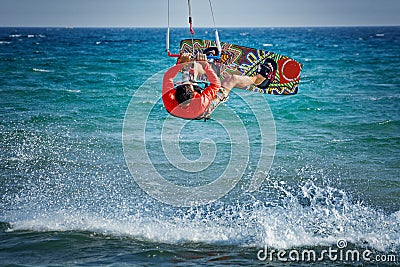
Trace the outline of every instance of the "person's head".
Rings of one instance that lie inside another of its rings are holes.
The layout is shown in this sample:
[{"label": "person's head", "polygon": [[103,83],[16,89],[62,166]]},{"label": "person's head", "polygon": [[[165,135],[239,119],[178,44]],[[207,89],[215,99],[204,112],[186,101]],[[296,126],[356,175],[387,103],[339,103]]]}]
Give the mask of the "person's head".
[{"label": "person's head", "polygon": [[179,104],[183,103],[193,98],[194,93],[193,86],[191,83],[187,83],[179,85],[174,89],[176,89],[175,94],[175,98]]},{"label": "person's head", "polygon": [[195,84],[189,83],[185,83],[175,87],[176,91],[175,92],[175,98],[179,104],[181,104],[188,101],[193,98],[196,93],[201,93],[202,88],[199,86]]}]

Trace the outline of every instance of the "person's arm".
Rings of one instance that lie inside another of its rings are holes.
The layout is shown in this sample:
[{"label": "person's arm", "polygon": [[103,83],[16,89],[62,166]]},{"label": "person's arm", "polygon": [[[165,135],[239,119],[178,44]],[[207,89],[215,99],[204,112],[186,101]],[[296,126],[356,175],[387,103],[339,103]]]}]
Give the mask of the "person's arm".
[{"label": "person's arm", "polygon": [[169,91],[174,90],[174,84],[173,80],[174,78],[181,69],[182,67],[181,63],[170,68],[164,75],[163,79],[162,92],[162,96],[166,95]]},{"label": "person's arm", "polygon": [[183,53],[178,61],[181,62],[172,67],[164,74],[162,90],[162,94],[163,96],[169,92],[170,91],[174,89],[174,84],[173,80],[177,74],[183,67],[187,66],[188,62],[190,61],[191,55],[188,53]]},{"label": "person's arm", "polygon": [[210,90],[214,90],[218,91],[221,86],[221,83],[217,75],[211,66],[207,61],[207,58],[205,54],[199,54],[196,59],[197,61],[195,66],[197,71],[202,74],[205,73],[209,82],[210,82],[210,86],[206,89],[210,88]]},{"label": "person's arm", "polygon": [[217,93],[221,86],[221,83],[217,75],[210,65],[206,62],[203,64],[202,65],[204,70],[210,83],[210,84],[201,94],[205,96],[210,100],[214,99]]},{"label": "person's arm", "polygon": [[210,81],[210,86],[208,86],[214,88],[212,89],[219,91],[217,90],[221,87],[221,83],[217,75],[213,69],[210,65],[211,64],[206,63],[203,67],[204,70],[207,76],[209,83]]}]

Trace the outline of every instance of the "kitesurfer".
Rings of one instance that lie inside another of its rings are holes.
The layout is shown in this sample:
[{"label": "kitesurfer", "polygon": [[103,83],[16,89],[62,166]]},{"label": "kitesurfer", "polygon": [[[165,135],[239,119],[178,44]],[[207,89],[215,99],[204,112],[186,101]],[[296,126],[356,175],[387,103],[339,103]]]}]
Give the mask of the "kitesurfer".
[{"label": "kitesurfer", "polygon": [[[227,99],[230,90],[221,89],[221,83],[216,73],[207,61],[207,58],[205,54],[199,54],[196,59],[196,61],[193,61],[189,53],[181,54],[180,63],[169,69],[164,75],[162,91],[162,100],[167,111],[174,116],[186,119],[207,119],[218,105]],[[189,64],[193,64],[194,75],[197,76],[197,72],[205,73],[210,84],[203,91],[196,90],[196,84],[189,80],[185,81],[178,86],[174,86],[174,77],[183,69],[188,69]]]}]

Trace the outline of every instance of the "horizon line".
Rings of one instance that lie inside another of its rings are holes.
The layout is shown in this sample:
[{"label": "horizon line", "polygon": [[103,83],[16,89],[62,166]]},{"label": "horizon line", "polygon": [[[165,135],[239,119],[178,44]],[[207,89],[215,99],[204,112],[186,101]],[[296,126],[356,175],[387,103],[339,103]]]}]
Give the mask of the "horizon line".
[{"label": "horizon line", "polygon": [[[244,28],[248,29],[255,28],[321,28],[325,27],[329,28],[336,27],[399,27],[400,24],[370,24],[372,25],[363,24],[359,25],[356,24],[352,25],[285,25],[263,26],[221,26],[217,27],[209,26],[199,26],[195,28],[202,29],[219,29],[240,28]],[[68,29],[79,28],[127,28],[160,29],[165,29],[169,27],[165,26],[129,26],[111,25],[113,26],[107,25],[99,25],[95,26],[91,25],[78,25],[74,26],[70,25],[36,25],[32,26],[28,25],[0,25],[0,28],[64,28]],[[170,26],[169,29],[183,29],[188,28],[187,26]]]}]

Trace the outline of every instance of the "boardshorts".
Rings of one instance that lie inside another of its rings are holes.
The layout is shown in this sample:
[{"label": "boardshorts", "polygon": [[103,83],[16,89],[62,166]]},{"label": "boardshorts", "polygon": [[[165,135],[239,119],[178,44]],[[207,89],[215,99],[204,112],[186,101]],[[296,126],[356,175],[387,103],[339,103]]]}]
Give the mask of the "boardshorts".
[{"label": "boardshorts", "polygon": [[225,88],[223,88],[221,87],[217,93],[216,97],[211,101],[208,107],[204,113],[195,119],[201,120],[202,119],[206,120],[209,119],[213,111],[222,103],[227,101],[229,97],[228,93]]}]

